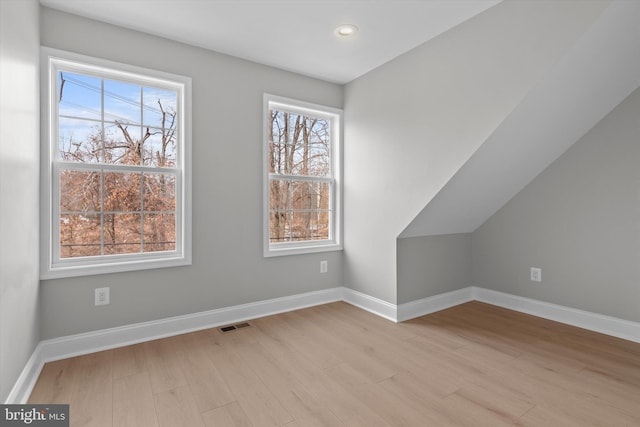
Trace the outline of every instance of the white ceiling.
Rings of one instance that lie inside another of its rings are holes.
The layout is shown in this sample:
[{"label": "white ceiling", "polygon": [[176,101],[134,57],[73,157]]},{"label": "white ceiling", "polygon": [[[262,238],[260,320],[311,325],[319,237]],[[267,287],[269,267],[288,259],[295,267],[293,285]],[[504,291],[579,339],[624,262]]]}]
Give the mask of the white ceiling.
[{"label": "white ceiling", "polygon": [[[163,37],[336,83],[346,83],[389,61],[407,51],[431,39],[496,4],[502,0],[40,0],[41,5]],[[355,24],[360,31],[352,38],[339,38],[333,33],[336,27],[343,23]]]}]

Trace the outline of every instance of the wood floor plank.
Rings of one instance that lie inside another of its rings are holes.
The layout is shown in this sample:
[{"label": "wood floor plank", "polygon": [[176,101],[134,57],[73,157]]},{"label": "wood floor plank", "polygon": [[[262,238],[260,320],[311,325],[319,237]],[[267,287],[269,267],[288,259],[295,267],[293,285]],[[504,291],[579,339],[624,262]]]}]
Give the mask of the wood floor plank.
[{"label": "wood floor plank", "polygon": [[376,383],[371,382],[359,372],[352,367],[346,364],[342,364],[326,369],[329,375],[333,380],[359,399],[363,404],[367,406],[369,412],[374,413],[384,420],[390,425],[419,425],[425,421],[425,416],[405,401],[390,393]]},{"label": "wood floor plank", "polygon": [[[260,379],[251,366],[241,360],[233,351],[233,343],[227,343],[221,345],[209,354],[213,362],[218,368],[223,378],[238,402],[243,408],[253,424],[263,426],[278,426],[290,422],[293,418]],[[237,333],[242,334],[243,330]]]},{"label": "wood floor plank", "polygon": [[540,427],[544,426],[565,427],[583,427],[584,425],[581,421],[569,415],[551,408],[548,408],[543,405],[538,405],[520,418],[520,424],[525,427]]},{"label": "wood floor plank", "polygon": [[325,380],[322,384],[322,388],[316,389],[316,394],[321,402],[330,409],[333,414],[346,426],[351,427],[387,427],[393,425],[389,423],[373,411],[356,396],[334,380],[327,376]]},{"label": "wood floor plank", "polygon": [[181,367],[183,355],[178,343],[179,339],[175,337],[147,342],[142,344],[142,348],[145,355],[147,369],[154,393],[158,393],[189,385]]},{"label": "wood floor plank", "polygon": [[600,426],[617,426],[632,427],[640,425],[637,417],[630,416],[626,414],[608,406],[593,405],[588,402],[582,402],[578,404],[558,405],[553,406],[546,404],[538,405],[522,417],[520,421],[523,425],[532,426],[560,425],[593,427]]},{"label": "wood floor plank", "polygon": [[295,331],[298,335],[302,336],[301,340],[305,347],[295,344],[300,351],[308,351],[321,367],[332,366],[341,362],[344,351],[345,343],[340,342],[326,330],[319,326],[310,318],[306,316],[308,312],[304,311],[303,313],[296,312],[286,313],[283,317],[286,323],[287,327]]},{"label": "wood floor plank", "polygon": [[147,360],[144,354],[143,344],[138,344],[113,349],[113,378],[115,379],[124,377],[135,374],[139,374],[147,371]]},{"label": "wood floor plank", "polygon": [[[343,310],[335,310],[329,305],[313,311],[320,317],[319,324],[326,325],[338,337],[342,340],[350,343],[353,347],[350,353],[369,355],[383,364],[386,372],[384,379],[407,370],[409,362],[405,346],[406,340],[412,338],[416,334],[404,334],[403,339],[379,328],[373,328],[365,323],[356,321]],[[379,381],[384,378],[375,378]]]},{"label": "wood floor plank", "polygon": [[601,371],[589,368],[587,368],[579,373],[580,384],[583,390],[606,401],[611,405],[631,415],[638,413],[638,406],[640,403],[640,399],[638,387],[634,384],[619,378],[613,377],[606,372]]},{"label": "wood floor plank", "polygon": [[323,305],[323,311],[333,316],[340,318],[349,323],[357,324],[367,330],[382,333],[396,340],[404,340],[412,338],[418,333],[415,329],[410,328],[406,324],[390,322],[388,320],[378,316],[371,316],[371,313],[342,301]]},{"label": "wood floor plank", "polygon": [[74,375],[77,371],[78,363],[78,358],[70,358],[62,360],[46,363],[41,372],[37,382],[29,399],[29,403],[34,404],[40,403],[47,404],[68,404],[71,399],[72,387],[74,379]]},{"label": "wood floor plank", "polygon": [[461,380],[461,387],[454,393],[465,399],[478,405],[482,406],[495,413],[501,413],[513,420],[518,419],[532,409],[535,405],[532,398],[509,384],[493,381],[489,378],[484,378],[472,377]]},{"label": "wood floor plank", "polygon": [[317,307],[312,307],[303,314],[307,322],[306,329],[314,334],[315,339],[324,344],[342,360],[349,363],[373,381],[377,382],[398,373],[398,368],[397,363],[391,364],[387,363],[375,354],[375,348],[360,341],[355,330],[349,335],[350,339],[346,339],[344,333],[331,327],[323,326],[328,324],[336,327],[343,326],[331,323],[321,315],[317,313]]},{"label": "wood floor plank", "polygon": [[113,425],[121,427],[155,427],[159,425],[156,413],[154,398],[151,388],[151,384],[147,373],[143,372],[113,379]]},{"label": "wood floor plank", "polygon": [[232,402],[218,408],[203,413],[204,422],[206,427],[253,427],[253,425],[240,405],[236,402]]},{"label": "wood floor plank", "polygon": [[316,366],[322,368],[340,363],[340,358],[324,343],[316,339],[310,334],[306,332],[304,326],[298,323],[288,315],[288,312],[277,316],[270,316],[266,318],[254,320],[254,323],[267,335],[292,351],[296,351],[300,354],[305,354],[308,360]]},{"label": "wood floor plank", "polygon": [[200,412],[205,412],[225,405],[234,401],[233,395],[224,381],[222,376],[211,360],[208,350],[211,334],[204,332],[197,332],[181,336],[180,339],[184,355],[181,366],[181,368],[190,387],[197,405]]},{"label": "wood floor plank", "polygon": [[234,353],[248,365],[253,368],[257,375],[293,418],[304,425],[310,425],[341,426],[342,424],[314,395],[311,389],[302,384],[286,364],[281,363],[277,357],[273,355],[260,343],[253,343],[240,346],[234,349]]},{"label": "wood floor plank", "polygon": [[406,404],[416,409],[423,417],[423,425],[443,426],[458,425],[455,415],[442,410],[442,399],[450,394],[443,395],[432,388],[430,383],[416,380],[411,374],[400,374],[382,381],[377,385],[388,393],[403,401]]},{"label": "wood floor plank", "polygon": [[[367,410],[366,406],[359,401],[326,375],[320,364],[316,364],[313,351],[308,349],[299,351],[289,345],[285,337],[278,336],[270,328],[275,325],[271,322],[263,322],[264,318],[253,322],[271,338],[260,343],[283,365],[288,367],[289,371],[317,400],[323,406],[341,422],[344,426],[384,426],[389,425],[376,415]],[[332,415],[327,415],[325,410],[321,417],[327,416],[333,420]],[[330,423],[324,425],[334,425]]]},{"label": "wood floor plank", "polygon": [[159,393],[155,393],[155,403],[158,420],[161,427],[203,427],[204,423],[192,393],[188,386],[183,386]]},{"label": "wood floor plank", "polygon": [[224,334],[215,328],[45,364],[29,402],[71,404],[71,426],[273,426],[492,426],[640,426],[640,344],[634,343],[474,301],[397,325],[342,302],[254,319],[251,327]]},{"label": "wood floor plank", "polygon": [[70,401],[70,417],[73,421],[74,426],[100,427],[113,425],[113,392],[112,363],[113,351],[109,350],[87,355],[77,359],[78,365],[72,386]]},{"label": "wood floor plank", "polygon": [[443,407],[439,410],[446,411],[451,414],[455,414],[456,424],[461,425],[479,427],[489,427],[512,426],[518,422],[518,419],[500,410],[496,410],[492,407],[483,406],[483,403],[469,398],[456,392],[443,399]]},{"label": "wood floor plank", "polygon": [[577,374],[587,367],[586,364],[565,353],[559,352],[557,347],[541,341],[537,341],[537,347],[529,351],[523,352],[518,358],[522,361],[533,364],[547,370],[558,372]]}]

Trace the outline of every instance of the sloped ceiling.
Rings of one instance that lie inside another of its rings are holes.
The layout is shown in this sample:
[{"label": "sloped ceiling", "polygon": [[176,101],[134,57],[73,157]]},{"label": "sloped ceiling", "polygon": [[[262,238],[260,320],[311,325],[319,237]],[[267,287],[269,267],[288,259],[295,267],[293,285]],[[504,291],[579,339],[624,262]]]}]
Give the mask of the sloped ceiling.
[{"label": "sloped ceiling", "polygon": [[593,25],[541,83],[537,85],[498,127],[453,177],[398,237],[424,236],[472,232],[482,224],[640,85],[640,2],[619,0],[612,3]]}]

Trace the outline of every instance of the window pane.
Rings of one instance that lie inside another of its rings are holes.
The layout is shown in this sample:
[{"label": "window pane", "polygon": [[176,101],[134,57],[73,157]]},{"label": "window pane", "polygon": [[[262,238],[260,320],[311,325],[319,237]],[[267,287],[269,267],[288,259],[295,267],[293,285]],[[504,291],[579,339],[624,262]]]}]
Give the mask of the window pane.
[{"label": "window pane", "polygon": [[310,223],[311,216],[309,211],[299,212],[301,211],[297,211],[293,213],[293,216],[291,238],[294,241],[298,241],[311,240]]},{"label": "window pane", "polygon": [[306,174],[312,176],[327,177],[331,175],[330,150],[330,133],[329,122],[323,119],[317,119],[310,130],[308,145],[308,165]]},{"label": "window pane", "polygon": [[329,212],[315,212],[314,218],[312,219],[311,240],[328,240],[330,236],[329,235]]},{"label": "window pane", "polygon": [[317,182],[312,185],[313,196],[315,201],[312,213],[311,222],[311,239],[315,240],[330,239],[330,222],[331,214],[330,210],[331,204],[331,184],[326,182]]},{"label": "window pane", "polygon": [[142,140],[143,136],[141,127],[118,124],[105,128],[104,147],[104,162],[111,164],[136,165],[140,165],[141,161]]},{"label": "window pane", "polygon": [[100,176],[100,172],[67,170],[62,170],[60,173],[59,187],[60,195],[60,212],[64,213],[69,212],[99,212],[101,207]]},{"label": "window pane", "polygon": [[330,211],[311,211],[310,228],[310,240],[326,240],[330,238],[329,232],[330,218]]},{"label": "window pane", "polygon": [[286,155],[286,144],[280,142],[274,141],[269,142],[269,173],[285,174],[287,170],[286,161],[285,163]]},{"label": "window pane", "polygon": [[170,167],[175,167],[176,163],[176,150],[175,127],[170,129],[146,128],[143,149],[143,164],[147,166]]},{"label": "window pane", "polygon": [[270,243],[276,243],[284,242],[290,240],[291,224],[291,214],[289,211],[275,210],[270,212],[270,225],[269,229],[270,235]]},{"label": "window pane", "polygon": [[327,240],[330,236],[330,212],[331,184],[327,182],[296,181],[272,179],[270,183],[270,202],[269,233],[270,243],[291,241]]},{"label": "window pane", "polygon": [[330,191],[331,185],[325,182],[293,182],[293,208],[294,212],[293,229],[293,240],[316,240],[329,238],[329,216],[326,212],[329,206]]},{"label": "window pane", "polygon": [[141,214],[104,214],[104,241],[105,255],[113,254],[134,253],[141,252]]},{"label": "window pane", "polygon": [[147,212],[153,211],[158,212],[168,211],[175,212],[176,206],[176,177],[172,174],[145,174],[144,177],[143,197],[144,209]]},{"label": "window pane", "polygon": [[294,166],[295,138],[296,131],[295,126],[295,119],[296,115],[278,110],[269,110],[269,117],[270,122],[269,131],[269,137],[271,152],[271,162],[272,172],[283,174],[292,174]]},{"label": "window pane", "polygon": [[104,109],[105,121],[121,123],[122,124],[140,124],[142,111],[141,102],[141,86],[137,85],[110,80],[104,80]]},{"label": "window pane", "polygon": [[57,86],[58,90],[57,97],[58,101],[59,115],[81,118],[88,118],[96,120],[101,120],[101,79],[93,77],[74,74],[67,72],[58,72],[58,81]]},{"label": "window pane", "polygon": [[331,192],[332,185],[327,182],[318,182],[313,184],[314,197],[316,197],[316,203],[315,207],[318,209],[328,210],[330,208]]},{"label": "window pane", "polygon": [[141,174],[137,173],[104,172],[104,210],[108,212],[141,211],[142,208],[141,203],[142,199],[141,194]]},{"label": "window pane", "polygon": [[301,210],[303,209],[308,210],[314,207],[316,203],[316,198],[314,197],[313,186],[314,183],[306,182],[297,182],[293,181],[292,184],[293,197],[292,198],[292,205],[294,210]]},{"label": "window pane", "polygon": [[143,89],[143,125],[158,128],[162,128],[166,129],[175,128],[175,120],[177,116],[177,92],[168,90],[145,87]]},{"label": "window pane", "polygon": [[176,239],[175,214],[145,214],[144,219],[144,252],[171,251],[176,249]]},{"label": "window pane", "polygon": [[67,161],[72,161],[88,163],[95,163],[101,161],[101,144],[102,138],[101,125],[96,122],[78,119],[64,118],[60,118],[58,124],[58,147],[60,160]]},{"label": "window pane", "polygon": [[100,215],[88,215],[60,215],[60,258],[66,258],[101,255]]},{"label": "window pane", "polygon": [[269,156],[270,168],[272,173],[327,177],[331,175],[330,162],[330,122],[322,118],[275,110],[269,110],[269,117],[270,122],[268,139],[270,152]]},{"label": "window pane", "polygon": [[329,239],[329,211],[297,211],[293,213],[293,220],[292,241],[325,240]]},{"label": "window pane", "polygon": [[291,182],[287,180],[281,180],[275,179],[270,181],[270,225],[269,229],[271,242],[275,243],[289,240],[289,235],[291,228],[290,194]]},{"label": "window pane", "polygon": [[274,179],[270,181],[270,210],[283,210],[290,209],[290,193],[291,183],[287,180],[282,180]]},{"label": "window pane", "polygon": [[313,236],[314,239],[330,239],[331,217],[331,201],[332,197],[331,193],[332,189],[332,184],[325,182],[315,183],[315,188],[316,200],[317,200],[314,223],[315,229]]}]

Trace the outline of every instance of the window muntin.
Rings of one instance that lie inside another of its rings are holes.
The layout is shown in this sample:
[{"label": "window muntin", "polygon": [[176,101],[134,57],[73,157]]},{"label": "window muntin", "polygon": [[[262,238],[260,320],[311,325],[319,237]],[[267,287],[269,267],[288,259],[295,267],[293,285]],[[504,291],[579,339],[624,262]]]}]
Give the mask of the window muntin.
[{"label": "window muntin", "polygon": [[48,49],[44,50],[47,55],[49,91],[47,100],[49,124],[43,159],[45,223],[48,241],[43,250],[43,278],[49,278],[190,264],[190,187],[188,113],[191,79]]},{"label": "window muntin", "polygon": [[341,112],[337,110],[269,95],[265,95],[265,234],[265,256],[279,255],[340,249],[339,211],[340,201],[340,124]]}]

